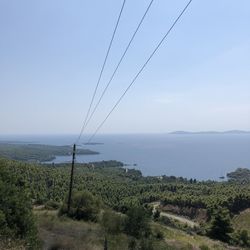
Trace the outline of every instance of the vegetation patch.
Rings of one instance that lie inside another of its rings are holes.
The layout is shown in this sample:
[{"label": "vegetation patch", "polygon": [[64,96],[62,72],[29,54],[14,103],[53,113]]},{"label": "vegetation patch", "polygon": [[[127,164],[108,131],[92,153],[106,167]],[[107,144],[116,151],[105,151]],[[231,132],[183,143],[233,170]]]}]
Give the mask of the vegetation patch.
[{"label": "vegetation patch", "polygon": [[[43,165],[0,159],[0,167],[10,178],[2,177],[2,182],[7,182],[8,190],[2,188],[1,199],[6,199],[6,193],[11,202],[7,205],[12,207],[12,195],[21,208],[16,211],[17,217],[24,211],[24,229],[26,224],[33,223],[30,216],[26,217],[25,213],[30,214],[32,205],[37,209],[33,211],[38,217],[38,227],[39,235],[43,242],[54,249],[63,243],[64,249],[77,249],[82,242],[83,237],[88,243],[85,247],[103,248],[105,244],[109,244],[109,249],[142,249],[147,250],[156,249],[196,249],[209,247],[211,249],[227,249],[228,245],[241,247],[241,249],[249,246],[249,236],[247,230],[238,230],[232,223],[231,218],[247,208],[250,208],[250,184],[234,181],[220,182],[189,180],[181,178],[163,176],[162,178],[142,176],[140,171],[133,169],[124,169],[122,163],[114,161],[106,162],[97,162],[89,164],[76,164],[74,178],[71,207],[68,213],[67,208],[67,199],[71,164],[58,164],[56,168],[51,164]],[[30,232],[22,235],[21,230],[10,224],[7,227],[13,237],[16,235],[27,243],[35,235]],[[205,211],[207,216],[198,224],[191,220],[196,216],[180,217],[190,212]],[[2,206],[0,216],[1,229],[5,227],[8,211]],[[173,214],[172,218],[164,217],[163,208],[179,208],[178,213]],[[95,242],[91,241],[92,237],[88,230],[92,231],[87,225],[94,228]],[[190,226],[180,220],[176,221],[176,216],[184,220],[195,226]],[[71,234],[76,232],[71,226],[79,229],[79,237]],[[87,229],[82,236],[81,225],[85,225]],[[61,217],[56,216],[59,206]],[[25,190],[18,196],[20,190]],[[158,204],[157,210],[153,204]],[[11,193],[12,188],[17,191]],[[42,214],[45,209],[47,215]],[[44,217],[40,221],[39,216]],[[64,239],[59,235],[65,235]],[[63,233],[64,228],[68,229]]]},{"label": "vegetation patch", "polygon": [[[70,156],[72,153],[72,148],[69,146],[60,146],[36,144],[20,144],[4,143],[0,143],[0,156],[15,160],[34,162],[40,162],[53,161],[56,157],[57,156]],[[98,152],[92,151],[88,149],[77,149],[77,154],[83,155],[98,154]]]},{"label": "vegetation patch", "polygon": [[12,244],[8,243],[7,239],[14,239],[20,241],[27,249],[37,247],[36,228],[35,223],[33,218],[32,209],[32,204],[25,183],[12,174],[8,172],[0,165],[0,238],[2,242],[7,242],[7,246]]},{"label": "vegetation patch", "polygon": [[233,222],[233,226],[235,230],[246,230],[250,235],[250,209],[247,209],[243,211],[239,214],[235,216],[234,217],[232,221]]}]

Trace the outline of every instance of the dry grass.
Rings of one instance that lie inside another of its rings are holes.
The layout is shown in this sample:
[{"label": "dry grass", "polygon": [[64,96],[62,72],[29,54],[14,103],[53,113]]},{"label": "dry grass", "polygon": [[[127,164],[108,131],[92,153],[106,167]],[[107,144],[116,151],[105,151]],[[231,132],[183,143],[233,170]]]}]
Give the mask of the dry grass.
[{"label": "dry grass", "polygon": [[247,230],[249,235],[250,235],[250,209],[248,209],[242,212],[238,215],[236,215],[233,219],[233,225],[235,230]]},{"label": "dry grass", "polygon": [[41,211],[35,213],[37,218],[38,223],[39,237],[42,243],[44,249],[58,249],[73,250],[77,249],[86,250],[99,250],[103,249],[103,234],[102,230],[98,224],[89,223],[74,221],[63,217],[58,218],[55,211]]},{"label": "dry grass", "polygon": [[[40,240],[42,241],[43,249],[50,250],[54,249],[67,250],[103,250],[104,236],[103,230],[99,224],[75,221],[64,217],[59,218],[56,211],[47,211],[36,211],[34,212],[37,218],[39,231]],[[169,249],[176,250],[197,250],[202,249],[219,250],[240,249],[238,248],[231,247],[218,241],[215,241],[203,236],[195,235],[190,235],[180,230],[167,227],[156,223],[152,223],[152,227],[153,231],[159,231],[163,232],[164,240],[154,242],[154,250],[165,250]],[[128,242],[129,240],[127,236],[123,234],[116,235],[108,235],[108,242],[109,250],[128,250]]]},{"label": "dry grass", "polygon": [[188,250],[198,250],[202,248],[200,247],[207,247],[207,249],[214,250],[234,250],[238,249],[239,250],[240,248],[229,246],[219,241],[212,240],[207,237],[196,235],[197,234],[191,235],[186,233],[180,230],[171,228],[166,226],[163,226],[155,223],[152,225],[155,229],[160,228],[160,230],[164,232],[164,234],[165,240],[167,244],[173,247],[173,249]]},{"label": "dry grass", "polygon": [[24,242],[17,240],[9,239],[5,240],[7,239],[2,240],[0,236],[0,249],[3,250],[24,250],[26,249],[25,246]]}]

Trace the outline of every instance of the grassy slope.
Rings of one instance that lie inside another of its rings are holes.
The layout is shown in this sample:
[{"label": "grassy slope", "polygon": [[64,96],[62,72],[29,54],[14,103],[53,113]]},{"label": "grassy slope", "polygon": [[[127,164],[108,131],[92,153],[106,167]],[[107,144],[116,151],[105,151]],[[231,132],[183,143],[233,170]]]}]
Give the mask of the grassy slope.
[{"label": "grassy slope", "polygon": [[36,211],[35,213],[37,220],[39,235],[42,245],[44,249],[48,249],[52,247],[58,246],[62,247],[66,249],[70,249],[97,250],[102,249],[101,238],[101,228],[96,224],[75,221],[65,218],[59,219],[57,216],[55,211]]},{"label": "grassy slope", "polygon": [[16,241],[12,240],[11,241],[9,240],[5,240],[0,238],[0,249],[3,250],[25,250],[25,244],[20,240],[14,240]]},{"label": "grassy slope", "polygon": [[[102,228],[99,224],[93,223],[89,223],[82,221],[74,221],[70,219],[66,218],[58,218],[56,211],[35,211],[35,215],[36,215],[39,233],[39,237],[41,241],[43,249],[48,249],[54,246],[58,246],[64,249],[68,249],[72,250],[76,249],[87,250],[103,250],[104,238],[104,232]],[[127,235],[123,234],[116,235],[107,235],[108,243],[108,250],[128,250],[128,243],[129,239]],[[172,247],[168,247],[166,243],[163,240],[154,242],[154,249],[161,250],[173,249]]]},{"label": "grassy slope", "polygon": [[164,232],[165,241],[166,241],[168,245],[173,247],[173,249],[200,249],[201,246],[205,246],[209,248],[206,249],[217,250],[234,249],[238,249],[240,248],[231,247],[219,241],[212,240],[207,237],[196,235],[192,235],[188,234],[183,231],[176,229],[164,226],[154,223],[153,228],[154,226],[154,230],[156,230],[156,228],[160,228],[160,230]]},{"label": "grassy slope", "polygon": [[[74,221],[66,218],[58,218],[55,211],[49,211],[43,210],[41,211],[35,211],[39,230],[39,236],[45,249],[48,249],[49,247],[58,245],[66,249],[99,250],[103,250],[104,234],[100,225],[92,223]],[[232,249],[234,248],[229,248],[221,242],[211,240],[210,238],[194,235],[190,235],[182,231],[164,226],[157,223],[152,223],[152,227],[153,231],[162,231],[165,239],[154,242],[154,249],[158,250],[179,249],[200,249],[200,246],[204,245],[211,249],[223,250],[224,249]],[[108,237],[109,250],[128,250],[128,236],[123,234],[109,236]]]},{"label": "grassy slope", "polygon": [[250,235],[250,209],[248,209],[242,212],[238,215],[236,215],[233,219],[233,225],[236,231],[237,230],[247,230]]}]

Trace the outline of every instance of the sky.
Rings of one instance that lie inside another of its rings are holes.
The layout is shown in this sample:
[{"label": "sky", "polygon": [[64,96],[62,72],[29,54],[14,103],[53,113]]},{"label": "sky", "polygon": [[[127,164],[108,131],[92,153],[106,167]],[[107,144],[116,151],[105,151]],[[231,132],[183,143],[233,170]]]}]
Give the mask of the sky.
[{"label": "sky", "polygon": [[[75,134],[79,133],[91,99],[122,2],[122,0],[94,0],[90,1],[80,0],[67,1],[63,0],[0,0],[0,134]],[[117,108],[101,129],[99,133],[164,133],[177,130],[200,131],[216,130],[221,131],[235,129],[250,130],[250,0],[213,0],[205,1],[193,0],[192,4]],[[86,129],[86,133],[92,133],[102,121],[138,71],[188,1],[184,0],[155,0],[142,26],[98,110]],[[127,0],[97,95],[98,97],[106,84],[150,1],[151,0]]]}]

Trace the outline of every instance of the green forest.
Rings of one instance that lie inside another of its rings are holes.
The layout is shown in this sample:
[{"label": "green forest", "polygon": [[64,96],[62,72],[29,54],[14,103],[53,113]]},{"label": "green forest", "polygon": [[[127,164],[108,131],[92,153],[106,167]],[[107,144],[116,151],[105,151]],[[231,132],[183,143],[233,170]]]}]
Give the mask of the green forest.
[{"label": "green forest", "polygon": [[[56,157],[57,156],[66,156],[71,155],[72,150],[70,146],[57,146],[53,145],[31,144],[16,143],[6,142],[0,142],[0,157],[4,157],[15,160],[34,162],[40,162],[53,161]],[[84,155],[97,154],[99,153],[88,149],[83,149],[79,148],[81,149],[77,149],[77,154]]]},{"label": "green forest", "polygon": [[[123,249],[182,249],[163,241],[167,230],[178,230],[179,234],[183,233],[197,237],[204,237],[219,241],[221,243],[243,248],[250,246],[250,239],[248,230],[233,227],[234,218],[250,207],[250,171],[246,169],[240,169],[228,174],[228,180],[223,182],[209,181],[201,181],[172,176],[152,177],[143,177],[140,171],[133,169],[126,169],[121,162],[113,161],[94,162],[90,164],[75,164],[72,201],[72,208],[68,214],[67,209],[67,199],[71,164],[36,164],[0,158],[0,236],[3,242],[9,238],[15,239],[16,245],[19,239],[21,244],[30,249],[40,249],[42,242],[39,238],[39,225],[50,218],[52,211],[56,211],[56,215],[53,220],[61,224],[64,217],[66,226],[69,221],[88,223],[98,231],[99,244],[104,247],[99,249],[116,249],[115,240],[120,235],[124,244]],[[170,218],[172,214],[193,222],[194,226]],[[208,243],[200,246],[200,249],[213,249]],[[227,249],[225,244],[223,247],[217,249]],[[186,249],[196,249],[190,246]],[[41,211],[48,211],[42,215]],[[97,229],[98,225],[101,229]]]}]

